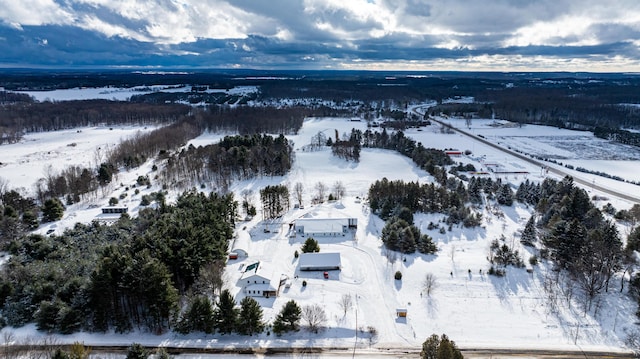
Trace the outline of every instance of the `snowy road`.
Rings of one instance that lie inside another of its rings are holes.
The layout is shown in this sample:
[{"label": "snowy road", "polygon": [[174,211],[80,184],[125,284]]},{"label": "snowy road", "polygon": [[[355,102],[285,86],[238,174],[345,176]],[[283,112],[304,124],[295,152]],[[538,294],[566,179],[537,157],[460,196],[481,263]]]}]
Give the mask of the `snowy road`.
[{"label": "snowy road", "polygon": [[[164,347],[175,359],[196,359],[253,358],[271,358],[275,359],[284,358],[350,358],[354,357],[363,358],[375,357],[398,358],[417,358],[420,354],[420,349],[395,348],[359,349],[354,352],[351,348],[259,348],[237,348],[233,349],[215,348],[200,348]],[[468,348],[462,350],[463,357],[477,359],[490,358],[494,359],[501,358],[518,358],[522,359],[535,358],[550,359],[554,358],[573,359],[596,358],[635,358],[632,352],[574,351],[551,350],[511,349],[472,349]],[[125,358],[128,347],[124,346],[95,346],[91,348],[91,357]],[[17,350],[22,349],[34,352],[39,350],[33,346],[27,348],[13,348]]]}]

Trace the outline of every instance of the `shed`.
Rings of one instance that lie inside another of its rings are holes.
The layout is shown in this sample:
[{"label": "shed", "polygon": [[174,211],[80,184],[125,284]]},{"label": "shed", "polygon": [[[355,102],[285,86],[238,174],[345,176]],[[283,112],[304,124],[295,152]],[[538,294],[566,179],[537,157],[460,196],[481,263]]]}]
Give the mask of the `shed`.
[{"label": "shed", "polygon": [[304,253],[300,255],[298,265],[300,271],[316,271],[341,270],[341,260],[340,253]]},{"label": "shed", "polygon": [[246,230],[242,230],[237,232],[233,241],[230,252],[236,254],[236,258],[245,257],[249,257],[249,251],[251,242],[251,238],[250,234]]},{"label": "shed", "polygon": [[124,206],[108,206],[102,208],[102,213],[105,214],[118,214],[127,213],[128,211],[128,207]]},{"label": "shed", "polygon": [[397,317],[406,318],[407,316],[408,310],[404,308],[397,308],[396,311]]}]

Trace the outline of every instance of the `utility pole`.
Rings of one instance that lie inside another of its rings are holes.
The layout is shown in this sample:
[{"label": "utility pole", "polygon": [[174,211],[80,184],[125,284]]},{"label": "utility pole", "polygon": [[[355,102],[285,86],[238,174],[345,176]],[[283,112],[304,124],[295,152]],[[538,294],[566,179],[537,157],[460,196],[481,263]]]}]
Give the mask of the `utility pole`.
[{"label": "utility pole", "polygon": [[355,338],[354,347],[353,351],[352,358],[355,358],[355,355],[357,343],[358,337],[357,339],[358,329],[358,296],[356,292],[355,299]]}]

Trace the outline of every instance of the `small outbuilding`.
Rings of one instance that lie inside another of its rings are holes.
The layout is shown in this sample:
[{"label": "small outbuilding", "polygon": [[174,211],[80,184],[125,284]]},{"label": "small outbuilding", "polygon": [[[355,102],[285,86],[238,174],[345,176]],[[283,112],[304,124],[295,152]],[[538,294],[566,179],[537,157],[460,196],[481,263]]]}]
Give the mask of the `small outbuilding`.
[{"label": "small outbuilding", "polygon": [[241,258],[245,258],[249,256],[249,250],[251,242],[251,237],[248,231],[243,230],[237,232],[232,243],[231,250],[229,256],[230,260],[233,253],[235,255],[235,259]]},{"label": "small outbuilding", "polygon": [[120,214],[127,213],[128,211],[128,207],[124,206],[108,206],[102,208],[102,213],[105,214]]},{"label": "small outbuilding", "polygon": [[298,266],[300,271],[318,271],[341,270],[341,260],[340,253],[304,253],[299,256]]},{"label": "small outbuilding", "polygon": [[397,308],[396,311],[397,317],[402,318],[406,318],[407,316],[408,310],[404,308]]}]

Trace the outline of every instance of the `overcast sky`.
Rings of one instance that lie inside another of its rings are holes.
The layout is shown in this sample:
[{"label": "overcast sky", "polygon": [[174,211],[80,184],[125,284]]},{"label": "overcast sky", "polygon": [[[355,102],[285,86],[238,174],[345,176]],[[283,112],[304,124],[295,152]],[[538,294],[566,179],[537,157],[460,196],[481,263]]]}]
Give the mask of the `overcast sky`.
[{"label": "overcast sky", "polygon": [[282,69],[345,69],[543,71],[640,71],[640,0],[298,0],[0,0],[0,66],[142,66]]}]

